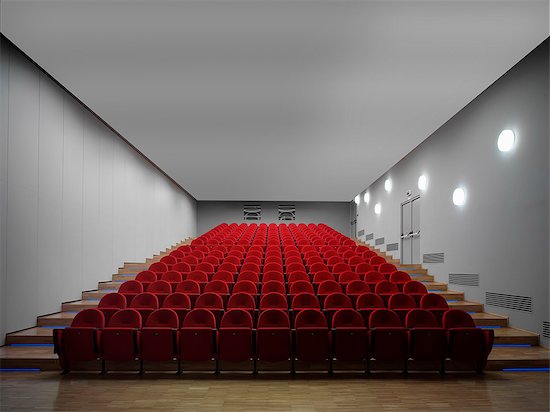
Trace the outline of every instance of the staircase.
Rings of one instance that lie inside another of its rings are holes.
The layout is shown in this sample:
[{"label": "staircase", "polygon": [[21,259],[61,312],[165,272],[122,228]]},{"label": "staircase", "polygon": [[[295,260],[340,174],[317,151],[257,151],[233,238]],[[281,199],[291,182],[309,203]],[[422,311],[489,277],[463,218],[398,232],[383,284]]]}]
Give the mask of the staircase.
[{"label": "staircase", "polygon": [[[157,261],[181,245],[190,243],[190,238],[141,263],[131,262],[125,263],[109,281],[99,282],[97,290],[82,291],[81,300],[63,303],[60,312],[38,317],[36,327],[8,334],[6,338],[6,346],[0,348],[0,368],[37,368],[43,370],[59,370],[57,355],[53,355],[53,346],[52,341],[53,329],[69,326],[77,312],[84,309],[97,307],[99,301],[105,294],[117,291],[120,284],[127,280],[134,279],[137,273],[148,268],[150,264]],[[423,282],[430,292],[437,293],[445,297],[450,307],[465,310],[471,314],[478,327],[495,329],[495,345],[489,358],[486,370],[500,370],[504,368],[533,367],[550,367],[550,350],[539,345],[539,335],[528,331],[510,327],[506,316],[484,312],[484,304],[465,300],[464,292],[448,290],[448,284],[434,281],[434,276],[429,274],[427,270],[418,264],[406,265],[384,252],[374,249],[377,253],[402,270],[409,273],[412,279]]]}]

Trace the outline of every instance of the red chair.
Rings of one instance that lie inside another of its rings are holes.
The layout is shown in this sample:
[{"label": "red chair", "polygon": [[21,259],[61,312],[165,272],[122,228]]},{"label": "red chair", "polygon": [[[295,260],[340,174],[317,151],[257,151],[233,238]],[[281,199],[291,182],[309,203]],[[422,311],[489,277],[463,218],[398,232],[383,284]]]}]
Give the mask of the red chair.
[{"label": "red chair", "polygon": [[402,326],[405,326],[405,321],[406,317],[410,310],[417,308],[415,301],[412,297],[403,293],[397,293],[390,296],[388,303],[388,308],[394,311],[399,317],[401,321]]},{"label": "red chair", "polygon": [[478,373],[482,373],[493,345],[494,339],[494,331],[477,328],[471,316],[462,310],[450,309],[443,316],[443,328],[447,329],[448,347],[448,354],[451,361],[464,364],[471,364]]},{"label": "red chair", "polygon": [[219,270],[212,276],[212,281],[221,281],[227,284],[230,290],[231,290],[232,286],[234,282],[234,275],[230,272],[226,270]]},{"label": "red chair", "polygon": [[350,297],[355,308],[355,305],[359,296],[366,293],[370,293],[370,289],[367,283],[361,280],[356,280],[349,282],[346,286],[345,293]]},{"label": "red chair", "polygon": [[121,284],[117,292],[120,293],[126,298],[127,306],[129,306],[134,298],[134,297],[143,292],[143,285],[139,282],[135,280],[128,280]]},{"label": "red chair", "polygon": [[242,256],[238,255],[229,255],[225,258],[223,263],[222,263],[218,269],[229,270],[230,270],[230,266],[225,266],[226,264],[230,264],[234,266],[235,268],[235,273],[237,272],[237,268],[241,265],[242,260]]},{"label": "red chair", "polygon": [[389,277],[389,280],[397,285],[400,292],[404,292],[403,291],[404,284],[411,281],[411,278],[409,274],[405,272],[401,271],[396,271],[392,273],[391,273]]},{"label": "red chair", "polygon": [[382,263],[379,267],[378,271],[386,276],[386,280],[389,280],[390,274],[396,271],[397,271],[397,269],[395,265],[388,263]]},{"label": "red chair", "polygon": [[246,310],[252,316],[254,316],[254,312],[256,308],[256,302],[255,298],[251,295],[246,293],[236,293],[231,296],[227,304],[227,310],[238,309]]},{"label": "red chair", "polygon": [[288,283],[289,285],[295,282],[300,281],[305,281],[309,283],[311,282],[310,278],[307,274],[306,272],[300,271],[295,271],[297,272],[293,272],[288,275]]},{"label": "red chair", "polygon": [[[248,311],[240,309],[232,309],[225,313],[221,321],[219,332],[219,346],[218,361],[229,361],[233,362],[246,361],[252,359],[254,355],[253,350],[253,322],[252,317]],[[218,364],[218,372],[221,366]]]},{"label": "red chair", "polygon": [[[226,259],[218,268],[218,272],[223,271],[225,271],[230,273],[234,276],[237,272],[238,270],[237,265],[231,262],[228,262],[226,257]],[[229,259],[233,261],[235,261],[233,259]],[[237,260],[239,259],[234,259]]]},{"label": "red chair", "polygon": [[[148,288],[148,292],[154,294],[158,299],[160,305],[162,305],[166,296],[172,293],[172,288],[171,284],[163,280],[159,280],[152,283]],[[144,318],[144,323],[146,320]]]},{"label": "red chair", "polygon": [[173,270],[177,271],[183,274],[187,274],[188,273],[192,270],[191,265],[185,262],[180,262],[178,263],[172,267],[172,271]]},{"label": "red chair", "polygon": [[334,357],[340,361],[366,361],[367,355],[368,340],[367,329],[364,324],[362,317],[357,311],[348,308],[338,310],[334,315],[332,319],[332,344]]},{"label": "red chair", "polygon": [[157,274],[157,278],[159,278],[160,274],[168,271],[169,270],[168,265],[162,262],[155,262],[149,266],[149,270],[154,272]]},{"label": "red chair", "polygon": [[195,309],[207,309],[214,314],[216,320],[218,324],[223,314],[224,309],[224,305],[223,300],[221,296],[215,293],[202,293],[197,299],[195,305]]},{"label": "red chair", "polygon": [[[140,331],[142,324],[142,319],[139,312],[134,309],[122,309],[113,315],[107,327],[102,330],[101,337],[101,344],[102,374],[107,372],[106,361],[126,362],[136,360],[140,353]],[[139,299],[139,294],[134,300]]]},{"label": "red chair", "polygon": [[406,321],[406,326],[409,330],[409,352],[410,356],[414,361],[435,363],[442,374],[445,369],[445,360],[447,352],[447,341],[446,332],[443,328],[439,326],[435,316],[427,310],[419,309],[413,309],[407,314]]},{"label": "red chair", "polygon": [[435,317],[439,325],[441,325],[443,316],[445,312],[449,310],[449,307],[447,302],[441,295],[433,293],[429,293],[424,295],[423,295],[420,301],[420,307],[431,312]]},{"label": "red chair", "polygon": [[306,309],[314,309],[320,311],[320,304],[318,299],[316,295],[309,293],[302,293],[296,295],[292,297],[291,305],[292,313],[292,319],[295,319],[298,313]]},{"label": "red chair", "polygon": [[264,295],[270,293],[277,293],[281,294],[286,295],[286,288],[283,282],[275,281],[268,281],[264,283],[263,282],[261,291],[262,295]]},{"label": "red chair", "polygon": [[371,272],[366,273],[363,279],[369,286],[371,290],[374,290],[377,284],[382,281],[386,280],[384,276],[384,275],[379,272],[375,271],[371,271]]},{"label": "red chair", "polygon": [[179,320],[178,327],[180,327],[183,323],[184,318],[191,308],[191,302],[189,297],[183,293],[179,292],[175,292],[167,296],[164,301],[162,307],[164,308],[173,310],[177,315]]},{"label": "red chair", "polygon": [[375,256],[371,258],[370,259],[368,262],[374,269],[374,270],[378,271],[379,267],[383,264],[387,262],[386,261],[383,257],[377,256]]},{"label": "red chair", "polygon": [[244,281],[249,281],[255,284],[258,284],[259,282],[260,277],[259,272],[247,271],[242,271],[238,276],[237,278],[237,282]]},{"label": "red chair", "polygon": [[176,357],[179,337],[178,330],[179,323],[177,313],[170,309],[165,308],[156,310],[149,316],[145,325],[142,329],[140,335],[141,339],[140,364],[140,372],[144,373],[144,362],[149,361],[158,362],[167,361],[171,361]]},{"label": "red chair", "polygon": [[64,373],[68,373],[75,362],[97,360],[100,356],[100,334],[105,325],[105,318],[102,312],[98,309],[84,309],[76,314],[72,322],[70,327],[63,329],[54,329],[53,333],[54,353],[58,354],[60,365]]},{"label": "red chair", "polygon": [[297,272],[295,271],[301,272],[305,272],[306,270],[305,265],[304,267],[303,263],[290,263],[292,264],[287,264],[286,268],[286,272],[288,273]]},{"label": "red chair", "polygon": [[150,314],[155,310],[159,308],[159,301],[158,297],[154,294],[149,292],[145,292],[136,296],[132,301],[129,308],[135,309],[140,315],[143,322],[145,322]]},{"label": "red chair", "polygon": [[271,309],[279,309],[288,312],[288,304],[287,300],[286,295],[280,293],[272,292],[273,293],[262,294],[260,301],[260,312]]},{"label": "red chair", "polygon": [[399,291],[396,285],[391,282],[387,281],[382,281],[377,283],[375,289],[375,293],[382,297],[386,306],[388,305],[388,303],[390,296],[394,294],[399,292]]},{"label": "red chair", "polygon": [[[397,364],[402,368],[403,372],[407,372],[408,346],[408,336],[407,329],[401,326],[401,321],[396,313],[388,309],[377,309],[370,315],[369,322],[369,358],[373,358],[379,362],[383,362],[385,366],[382,368],[386,369],[388,363],[393,365]],[[369,360],[368,371],[371,367],[371,363]]]},{"label": "red chair", "polygon": [[[360,263],[355,267],[354,271],[360,275],[363,275],[371,271],[373,271],[373,269],[371,265],[367,263]],[[364,276],[361,277],[364,278]]]},{"label": "red chair", "polygon": [[409,281],[404,284],[403,288],[403,292],[411,296],[419,306],[422,297],[428,293],[426,286],[422,283],[417,281]]},{"label": "red chair", "polygon": [[317,292],[319,284],[321,283],[328,280],[332,281],[336,281],[334,275],[327,271],[320,271],[316,273],[315,273],[313,277],[313,282],[314,288]]},{"label": "red chair", "polygon": [[220,280],[213,280],[205,285],[204,289],[204,293],[213,293],[217,294],[221,296],[225,306],[229,297],[229,289],[228,284]]},{"label": "red chair", "polygon": [[338,278],[338,282],[344,286],[344,287],[349,283],[353,281],[360,280],[361,280],[360,276],[356,273],[352,271],[346,271],[342,273],[341,273]]},{"label": "red chair", "polygon": [[310,267],[309,269],[310,273],[316,273],[329,270],[328,266],[323,263],[313,263]]},{"label": "red chair", "polygon": [[216,356],[218,336],[216,329],[216,320],[214,314],[207,309],[194,309],[188,313],[184,320],[180,333],[179,350],[179,357],[180,363],[177,371],[181,373],[181,361],[198,362],[210,361]]},{"label": "red chair", "polygon": [[373,293],[366,293],[359,296],[356,303],[356,308],[362,316],[366,326],[368,323],[371,313],[378,309],[382,309],[386,307],[381,297]]},{"label": "red chair", "polygon": [[247,280],[243,280],[236,283],[235,284],[233,289],[233,293],[247,293],[251,295],[256,296],[258,292],[257,291],[257,284]]},{"label": "red chair", "polygon": [[284,275],[282,271],[274,270],[270,270],[268,271],[264,271],[263,275],[262,276],[262,281],[263,283],[271,281],[277,281],[282,283],[286,282],[285,281]]},{"label": "red chair", "polygon": [[185,280],[177,285],[175,292],[183,293],[189,297],[191,303],[191,307],[194,307],[197,299],[200,294],[200,284],[192,280]]},{"label": "red chair", "polygon": [[312,284],[308,281],[299,280],[289,285],[289,294],[292,296],[303,293],[307,293],[314,294],[314,290]]},{"label": "red chair", "polygon": [[108,293],[102,297],[98,305],[98,309],[102,312],[105,318],[105,323],[108,323],[113,314],[117,312],[118,310],[126,308],[126,299],[123,294],[117,293]]},{"label": "red chair", "polygon": [[345,272],[352,271],[351,266],[345,263],[336,263],[332,268],[332,273],[336,275],[339,275]]},{"label": "red chair", "polygon": [[161,258],[160,261],[161,262],[167,265],[169,271],[176,263],[177,265],[178,261],[174,256],[169,255]]},{"label": "red chair", "polygon": [[183,281],[182,275],[179,271],[169,270],[161,275],[161,280],[169,283],[172,291],[174,291],[176,287],[177,284]]},{"label": "red chair", "polygon": [[192,271],[197,265],[199,261],[199,260],[196,256],[192,255],[186,255],[182,260],[183,263],[187,263],[190,267]]},{"label": "red chair", "polygon": [[321,302],[323,304],[325,297],[333,293],[342,293],[343,291],[341,285],[335,281],[326,280],[328,281],[321,282],[318,287],[317,293]]},{"label": "red chair", "polygon": [[196,271],[201,271],[206,273],[209,277],[213,275],[215,271],[215,266],[210,263],[206,262],[202,262],[198,264],[197,265],[195,268]]},{"label": "red chair", "polygon": [[288,313],[282,310],[276,309],[267,309],[260,313],[257,329],[257,361],[264,362],[276,362],[287,361],[291,358],[292,348],[292,342],[290,324]]},{"label": "red chair", "polygon": [[347,308],[351,309],[353,307],[351,299],[346,295],[342,293],[334,293],[327,296],[324,301],[323,305],[325,314],[327,318],[327,323],[331,324],[332,317],[336,311]]},{"label": "red chair", "polygon": [[191,280],[197,282],[202,290],[206,284],[209,280],[208,274],[206,272],[198,270],[193,270],[187,275],[186,280]]},{"label": "red chair", "polygon": [[143,291],[147,291],[148,286],[153,282],[157,280],[157,276],[155,272],[149,270],[145,270],[138,273],[135,279],[136,281],[140,282],[143,286]]},{"label": "red chair", "polygon": [[327,366],[330,371],[330,339],[325,316],[319,310],[311,309],[303,309],[296,315],[295,324],[295,359],[299,361],[312,362],[327,362]]},{"label": "red chair", "polygon": [[251,271],[259,274],[261,269],[259,264],[251,263],[244,263],[241,268],[241,272],[244,271]]}]

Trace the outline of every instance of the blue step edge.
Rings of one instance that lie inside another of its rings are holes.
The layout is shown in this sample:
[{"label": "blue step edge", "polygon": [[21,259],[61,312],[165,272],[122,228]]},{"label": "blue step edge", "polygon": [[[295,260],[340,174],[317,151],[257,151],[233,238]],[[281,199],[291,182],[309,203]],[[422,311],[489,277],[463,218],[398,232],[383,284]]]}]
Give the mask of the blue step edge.
[{"label": "blue step edge", "polygon": [[503,327],[501,326],[485,325],[481,325],[477,326],[478,328],[485,329],[499,329]]},{"label": "blue step edge", "polygon": [[41,369],[37,368],[0,368],[0,372],[41,372]]},{"label": "blue step edge", "polygon": [[70,326],[64,325],[56,325],[52,326],[50,325],[46,325],[44,326],[40,326],[40,328],[51,329],[62,329],[67,328]]},{"label": "blue step edge", "polygon": [[11,344],[8,346],[17,347],[52,347],[55,345],[52,343],[13,343],[15,344]]},{"label": "blue step edge", "polygon": [[134,273],[130,273],[132,274],[119,274],[117,275],[124,276],[136,276],[136,274]]},{"label": "blue step edge", "polygon": [[506,368],[502,369],[502,371],[507,372],[550,372],[550,368],[546,367],[541,367],[543,368]]},{"label": "blue step edge", "polygon": [[458,300],[447,300],[447,302],[458,302]]},{"label": "blue step edge", "polygon": [[493,344],[493,347],[530,347],[533,345],[529,344]]}]

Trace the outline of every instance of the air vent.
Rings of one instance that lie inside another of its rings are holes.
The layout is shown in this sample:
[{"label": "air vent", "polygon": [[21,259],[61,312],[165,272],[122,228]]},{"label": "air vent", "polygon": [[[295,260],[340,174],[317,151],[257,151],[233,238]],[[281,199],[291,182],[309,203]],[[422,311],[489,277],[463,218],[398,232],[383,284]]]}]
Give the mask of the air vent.
[{"label": "air vent", "polygon": [[375,239],[375,245],[381,245],[385,243],[385,241],[384,237],[379,238]]},{"label": "air vent", "polygon": [[548,321],[544,321],[543,323],[542,334],[544,338],[546,338],[550,339],[550,322]]},{"label": "air vent", "polygon": [[449,273],[449,283],[452,284],[464,286],[468,286],[479,287],[479,274],[465,274]]},{"label": "air vent", "polygon": [[389,243],[391,244],[387,244],[386,249],[388,251],[397,251],[398,249],[398,243]]},{"label": "air vent", "polygon": [[366,241],[370,240],[373,240],[374,238],[374,233],[369,233],[371,234],[367,234],[365,235],[365,239]]},{"label": "air vent", "polygon": [[532,312],[532,298],[523,296],[503,294],[500,293],[486,292],[486,296],[485,300],[487,305],[495,306],[509,309],[527,312]]},{"label": "air vent", "polygon": [[296,211],[295,205],[291,205],[289,204],[287,205],[279,205],[278,208],[278,220],[283,221],[295,221]]},{"label": "air vent", "polygon": [[243,208],[243,216],[244,220],[261,220],[261,205],[255,204],[257,205],[248,204],[250,205],[244,205]]},{"label": "air vent", "polygon": [[423,254],[423,263],[444,263],[444,253],[430,253],[428,254]]},{"label": "air vent", "polygon": [[365,234],[365,230],[359,230],[357,235],[360,236],[364,236]]}]

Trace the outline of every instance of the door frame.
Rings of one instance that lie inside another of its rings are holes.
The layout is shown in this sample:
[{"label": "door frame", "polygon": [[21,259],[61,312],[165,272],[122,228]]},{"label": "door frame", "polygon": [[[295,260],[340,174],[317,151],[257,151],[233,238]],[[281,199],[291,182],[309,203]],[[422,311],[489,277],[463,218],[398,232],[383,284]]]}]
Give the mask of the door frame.
[{"label": "door frame", "polygon": [[[407,204],[417,200],[421,198],[420,194],[413,196],[408,199],[407,200],[400,203],[400,239],[401,243],[400,245],[401,249],[400,253],[401,261],[403,261],[403,239],[404,241],[403,234],[404,236],[403,229],[403,206]],[[411,226],[412,224],[412,206],[411,208]],[[411,253],[412,251],[412,242],[411,244]],[[411,262],[413,260],[411,255]]]}]

